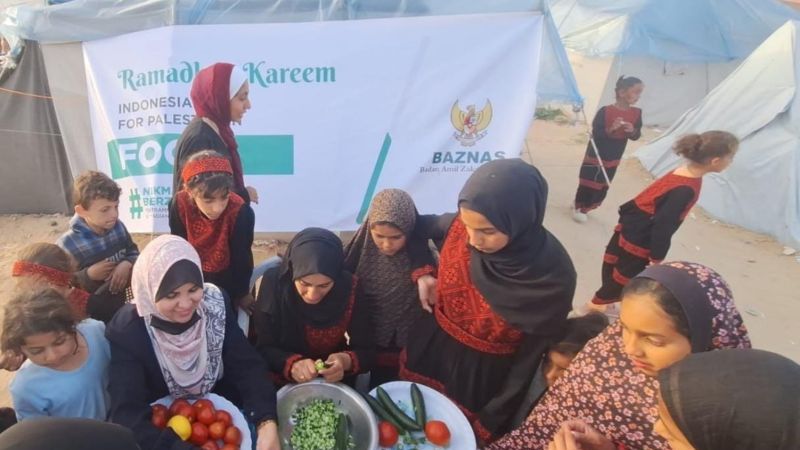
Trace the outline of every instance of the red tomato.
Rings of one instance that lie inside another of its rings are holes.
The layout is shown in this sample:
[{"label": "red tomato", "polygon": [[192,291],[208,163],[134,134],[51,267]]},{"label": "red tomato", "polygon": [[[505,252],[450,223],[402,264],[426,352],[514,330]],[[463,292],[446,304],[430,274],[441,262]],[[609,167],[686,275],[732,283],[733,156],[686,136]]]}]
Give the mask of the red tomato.
[{"label": "red tomato", "polygon": [[190,422],[194,422],[196,418],[196,411],[192,406],[187,403],[186,405],[183,405],[178,409],[177,414],[181,415],[187,418]]},{"label": "red tomato", "polygon": [[193,405],[194,408],[199,411],[199,410],[204,409],[211,409],[212,413],[215,413],[216,411],[213,404],[214,403],[207,399],[200,399],[196,401],[195,401]]},{"label": "red tomato", "polygon": [[207,427],[203,424],[199,422],[193,422],[192,425],[192,432],[189,441],[199,446],[204,444],[208,441],[209,437],[209,431]]},{"label": "red tomato", "polygon": [[201,446],[201,450],[219,450],[218,446],[214,440],[210,440]]},{"label": "red tomato", "polygon": [[209,433],[211,438],[216,440],[218,439],[222,439],[225,435],[227,428],[224,423],[220,422],[213,422],[209,427]]},{"label": "red tomato", "polygon": [[196,417],[197,421],[207,426],[212,424],[215,420],[215,412],[208,408],[202,408],[200,409],[196,409]]},{"label": "red tomato", "polygon": [[381,421],[378,425],[379,431],[379,443],[381,447],[392,447],[398,442],[399,436],[397,429],[390,423],[385,421]]},{"label": "red tomato", "polygon": [[191,406],[187,400],[185,399],[177,399],[170,405],[169,410],[170,416],[172,416],[178,414],[178,411],[181,407],[186,406]]},{"label": "red tomato", "polygon": [[231,415],[227,411],[219,410],[216,413],[215,417],[215,421],[223,422],[224,423],[226,428],[232,425],[232,419]]},{"label": "red tomato", "polygon": [[165,428],[168,420],[168,411],[166,407],[162,405],[153,405],[152,410],[151,421],[153,425],[161,429]]},{"label": "red tomato", "polygon": [[231,444],[226,444],[219,450],[240,450],[240,446],[239,445]]},{"label": "red tomato", "polygon": [[222,440],[227,444],[241,445],[242,437],[241,431],[235,426],[231,426],[226,429],[225,434]]},{"label": "red tomato", "polygon": [[425,435],[428,440],[435,445],[444,447],[448,445],[451,437],[450,431],[445,423],[437,420],[431,420],[433,421],[428,421],[425,427]]}]

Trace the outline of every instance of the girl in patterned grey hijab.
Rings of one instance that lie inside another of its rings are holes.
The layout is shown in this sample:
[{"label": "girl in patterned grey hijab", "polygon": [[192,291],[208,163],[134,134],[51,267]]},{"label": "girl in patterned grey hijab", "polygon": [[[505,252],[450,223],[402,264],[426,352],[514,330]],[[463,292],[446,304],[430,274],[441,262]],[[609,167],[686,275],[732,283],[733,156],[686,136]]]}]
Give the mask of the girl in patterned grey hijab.
[{"label": "girl in patterned grey hijab", "polygon": [[433,275],[435,271],[433,256],[428,246],[427,240],[415,235],[414,230],[418,215],[414,202],[406,192],[398,189],[387,189],[377,193],[370,206],[369,215],[346,248],[346,267],[358,277],[371,307],[378,351],[377,369],[373,370],[371,384],[375,385],[397,378],[399,350],[405,346],[409,327],[421,310],[417,282],[420,277]]}]

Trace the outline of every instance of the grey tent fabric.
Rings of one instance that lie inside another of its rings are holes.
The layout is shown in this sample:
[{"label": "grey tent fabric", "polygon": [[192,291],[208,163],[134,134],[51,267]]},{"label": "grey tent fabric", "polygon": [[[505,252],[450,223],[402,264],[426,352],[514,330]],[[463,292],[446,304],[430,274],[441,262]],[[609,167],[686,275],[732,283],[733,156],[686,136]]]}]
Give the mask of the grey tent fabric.
[{"label": "grey tent fabric", "polygon": [[44,213],[69,212],[71,203],[68,198],[71,194],[71,178],[60,131],[48,85],[47,77],[39,43],[26,41],[25,48],[17,68],[6,77],[0,87],[0,152],[4,159],[0,167],[0,178],[3,188],[0,194],[0,213]]}]

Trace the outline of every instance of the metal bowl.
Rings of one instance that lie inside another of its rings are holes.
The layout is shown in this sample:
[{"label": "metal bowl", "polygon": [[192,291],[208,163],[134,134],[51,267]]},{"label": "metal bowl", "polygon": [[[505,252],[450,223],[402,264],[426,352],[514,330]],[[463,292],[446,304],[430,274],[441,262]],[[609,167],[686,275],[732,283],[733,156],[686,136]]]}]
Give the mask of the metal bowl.
[{"label": "metal bowl", "polygon": [[348,386],[341,383],[328,383],[321,379],[318,379],[307,383],[286,385],[277,392],[277,406],[280,441],[284,450],[292,449],[289,442],[294,425],[291,419],[292,415],[297,409],[306,405],[315,399],[329,399],[334,402],[338,410],[346,414],[350,421],[350,431],[355,445],[354,450],[374,450],[378,448],[377,419],[367,403],[357,392]]}]

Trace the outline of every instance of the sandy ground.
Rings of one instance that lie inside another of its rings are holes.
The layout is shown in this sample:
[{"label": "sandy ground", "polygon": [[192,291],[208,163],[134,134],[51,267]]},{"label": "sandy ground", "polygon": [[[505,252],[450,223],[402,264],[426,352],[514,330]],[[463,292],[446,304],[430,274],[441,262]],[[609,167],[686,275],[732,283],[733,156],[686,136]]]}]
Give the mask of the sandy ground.
[{"label": "sandy ground", "polygon": [[[800,362],[800,340],[795,323],[800,313],[800,275],[800,263],[794,257],[781,255],[783,246],[768,237],[719,223],[696,207],[673,239],[668,259],[678,259],[700,262],[718,270],[732,286],[736,300],[756,347],[780,353]],[[575,301],[576,306],[588,300],[599,285],[602,253],[617,220],[616,206],[630,199],[653,179],[634,158],[623,161],[604,207],[591,214],[588,223],[578,224],[572,221],[569,208],[576,186],[578,169],[586,144],[584,127],[536,121],[526,140],[524,158],[538,166],[547,178],[550,186],[549,207],[545,224],[563,243],[572,257],[578,273],[578,285]],[[67,227],[68,217],[59,215],[0,216],[0,273],[8,274],[17,251],[28,243],[43,241],[53,242]],[[258,235],[254,251],[256,262],[275,254],[277,239],[287,240],[290,235]],[[11,404],[7,387],[12,374],[0,371],[0,406]],[[0,304],[6,301],[13,288],[12,279],[0,276]],[[649,129],[641,140],[629,146],[628,154],[657,134]],[[151,239],[151,235],[135,235],[135,239],[141,248]]]}]

